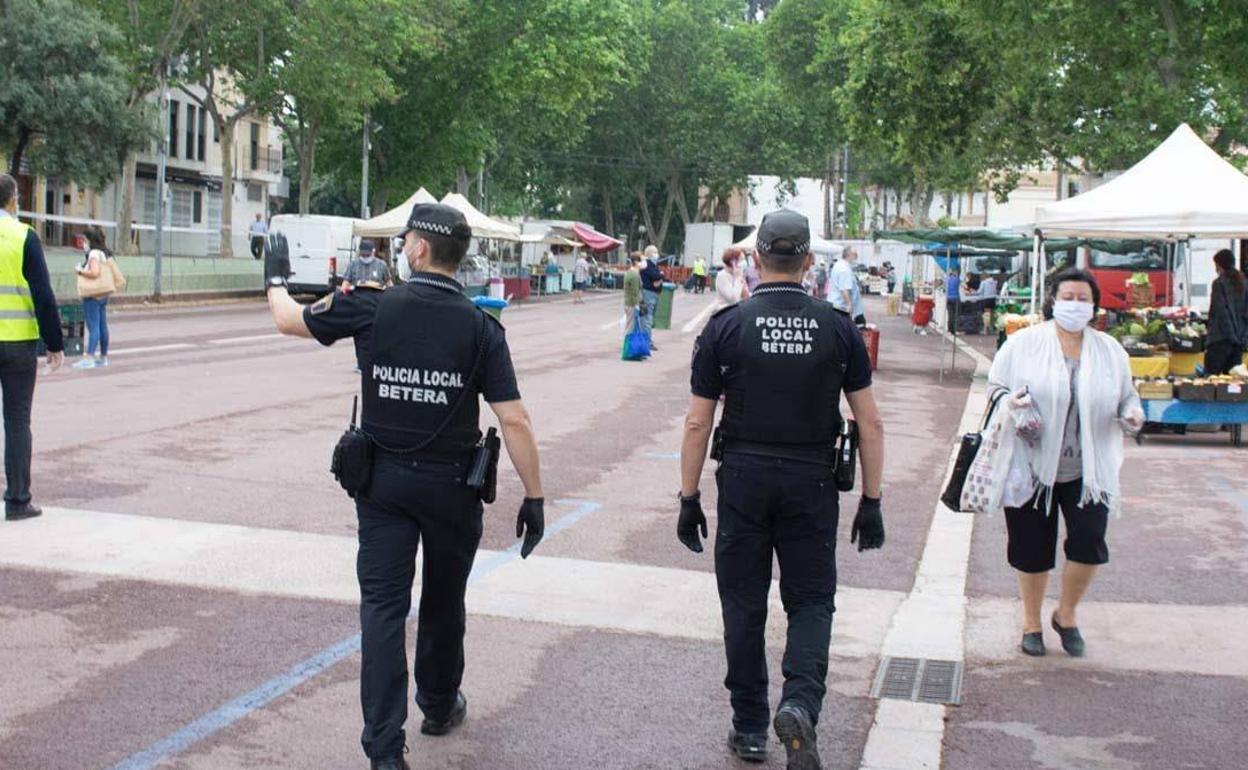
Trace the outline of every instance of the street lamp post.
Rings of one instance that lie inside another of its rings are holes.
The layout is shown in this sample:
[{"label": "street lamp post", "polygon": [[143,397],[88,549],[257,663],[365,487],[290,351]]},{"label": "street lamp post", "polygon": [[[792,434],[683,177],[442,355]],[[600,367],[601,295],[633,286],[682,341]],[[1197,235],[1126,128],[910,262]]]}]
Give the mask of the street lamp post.
[{"label": "street lamp post", "polygon": [[167,144],[169,137],[168,96],[167,92],[168,62],[161,63],[159,99],[159,111],[161,126],[160,137],[158,141],[156,214],[155,233],[153,292],[153,301],[160,301],[162,292],[163,223],[165,211],[167,156]]},{"label": "street lamp post", "polygon": [[362,178],[360,207],[361,219],[370,219],[370,214],[368,202],[369,186],[369,155],[371,147],[370,138],[370,116],[366,110],[364,116],[362,150]]}]

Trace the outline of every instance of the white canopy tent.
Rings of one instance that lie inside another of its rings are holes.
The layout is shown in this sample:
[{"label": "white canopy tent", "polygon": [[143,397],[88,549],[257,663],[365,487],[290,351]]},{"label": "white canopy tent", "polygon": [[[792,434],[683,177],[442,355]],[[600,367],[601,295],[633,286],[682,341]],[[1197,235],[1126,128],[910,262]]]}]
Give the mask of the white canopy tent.
[{"label": "white canopy tent", "polygon": [[1033,304],[1044,292],[1045,259],[1043,237],[1073,235],[1179,241],[1195,238],[1248,238],[1248,177],[1217,154],[1186,124],[1180,124],[1168,138],[1128,171],[1092,191],[1037,209],[1035,228],[1038,254],[1033,273]]},{"label": "white canopy tent", "polygon": [[412,207],[419,203],[434,203],[438,201],[423,186],[400,205],[382,214],[367,220],[357,220],[353,228],[353,235],[360,237],[385,238],[396,237],[406,226]]},{"label": "white canopy tent", "polygon": [[442,199],[441,203],[456,209],[464,214],[475,238],[495,239],[511,241],[522,241],[520,228],[516,226],[493,219],[481,212],[463,196],[457,193],[449,193]]},{"label": "white canopy tent", "polygon": [[[817,255],[838,258],[845,248],[841,245],[812,235],[810,250]],[[757,227],[752,230],[750,234],[736,243],[732,244],[732,248],[754,252],[756,245]]]}]

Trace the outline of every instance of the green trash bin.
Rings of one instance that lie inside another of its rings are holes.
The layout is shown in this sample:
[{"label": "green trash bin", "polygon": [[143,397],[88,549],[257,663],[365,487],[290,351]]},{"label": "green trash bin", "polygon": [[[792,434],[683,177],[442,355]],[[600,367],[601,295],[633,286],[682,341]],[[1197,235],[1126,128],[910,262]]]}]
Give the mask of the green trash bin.
[{"label": "green trash bin", "polygon": [[[85,325],[85,314],[81,302],[71,302],[59,305],[64,345],[64,352],[66,356],[74,356],[81,355],[84,349]],[[42,358],[46,353],[46,347],[40,338],[36,345],[36,355]]]},{"label": "green trash bin", "polygon": [[672,313],[676,284],[664,281],[658,300],[653,325],[653,329],[667,330],[671,328]]}]

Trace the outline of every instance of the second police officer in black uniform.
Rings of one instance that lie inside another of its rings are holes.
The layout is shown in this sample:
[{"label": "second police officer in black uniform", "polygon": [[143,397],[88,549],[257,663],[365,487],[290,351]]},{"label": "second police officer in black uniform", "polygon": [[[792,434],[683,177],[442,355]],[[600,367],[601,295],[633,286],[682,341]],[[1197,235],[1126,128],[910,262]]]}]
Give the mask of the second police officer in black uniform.
[{"label": "second police officer in black uniform", "polygon": [[841,396],[844,392],[859,427],[864,493],[850,534],[861,550],[881,547],[885,537],[880,504],[884,429],[872,394],[868,354],[851,317],[808,295],[799,283],[811,264],[807,218],[788,209],[769,213],[759,226],[756,246],[763,281],[746,301],[719,311],[707,324],[696,344],[692,365],[692,399],[685,426],[681,462],[682,484],[677,536],[691,551],[700,552],[707,529],[698,491],[717,404],[724,395],[724,413],[715,438],[718,492],[715,568],[723,616],[727,664],[726,684],[734,714],[728,745],[741,758],[760,762],[766,757],[770,716],[765,630],[773,557],[779,562],[781,599],[789,622],[782,667],[784,684],[773,727],[787,751],[790,770],[813,770],[821,767],[814,734],[824,697],[836,581],[835,546],[839,509],[835,472]]},{"label": "second police officer in black uniform", "polygon": [[521,400],[503,327],[468,300],[454,277],[472,237],[463,214],[441,204],[419,204],[413,207],[403,238],[403,252],[413,272],[409,282],[383,291],[336,292],[307,307],[290,298],[283,284],[290,273],[287,245],[280,235],[271,236],[266,249],[266,278],[270,308],[279,332],[316,339],[326,346],[348,337],[356,339],[362,378],[362,430],[371,441],[374,457],[368,485],[356,494],[359,543],[357,571],[361,591],[363,748],[374,770],[406,770],[404,725],[407,715],[408,674],[405,638],[418,545],[423,543],[423,568],[415,650],[416,702],[424,714],[422,734],[444,735],[462,722],[468,704],[459,689],[464,669],[465,590],[483,528],[483,510],[478,491],[465,484],[480,436],[478,392],[497,415],[510,458],[523,484],[526,494],[517,521],[517,537],[524,536],[521,555],[526,558],[543,536],[544,517],[538,453],[531,422]]}]

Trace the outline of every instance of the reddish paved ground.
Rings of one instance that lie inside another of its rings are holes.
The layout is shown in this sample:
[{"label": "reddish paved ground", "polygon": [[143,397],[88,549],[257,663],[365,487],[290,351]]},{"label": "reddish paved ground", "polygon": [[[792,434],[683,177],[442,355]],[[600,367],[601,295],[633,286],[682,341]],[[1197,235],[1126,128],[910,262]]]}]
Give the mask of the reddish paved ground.
[{"label": "reddish paved ground", "polygon": [[[356,381],[350,347],[275,338],[259,302],[192,309],[120,312],[114,315],[112,367],[42,377],[36,399],[35,493],[50,510],[41,520],[0,525],[0,769],[111,768],[356,633],[353,509],[327,472],[329,450],[345,422]],[[509,311],[505,317],[523,392],[537,423],[553,533],[528,563],[494,553],[511,546],[519,485],[505,468],[498,503],[487,511],[480,576],[470,590],[466,727],[451,738],[433,740],[408,732],[413,766],[473,768],[738,768],[721,748],[729,717],[710,557],[688,554],[673,537],[680,423],[687,402],[688,358],[705,299],[681,295],[672,331],[656,333],[661,350],[646,364],[618,361],[617,295],[595,297],[581,308],[559,299]],[[1129,516],[1112,524],[1114,560],[1093,589],[1087,617],[1094,656],[1076,665],[1055,657],[1038,664],[1012,655],[1012,577],[1003,564],[1000,518],[977,520],[970,573],[966,696],[945,737],[948,767],[1231,767],[1243,752],[1245,673],[1196,649],[1187,663],[1125,643],[1119,655],[1099,633],[1098,615],[1137,624],[1159,605],[1181,605],[1185,626],[1156,634],[1209,634],[1204,607],[1221,607],[1227,633],[1243,622],[1246,578],[1243,455],[1209,438],[1162,439],[1129,452]],[[961,354],[955,373],[939,377],[944,340],[913,335],[902,319],[881,319],[884,339],[877,389],[888,426],[887,547],[862,556],[848,547],[849,515],[842,516],[841,590],[821,742],[829,767],[858,767],[876,704],[867,695],[892,613],[910,590],[974,366]],[[125,767],[231,768],[364,767],[359,747],[358,658],[348,647],[333,664],[239,718],[147,755],[157,761]],[[782,618],[778,605],[769,629],[774,679],[778,679]],[[767,767],[783,766],[778,744]],[[715,497],[708,467],[708,513]],[[1197,495],[1175,479],[1195,479]]]}]

